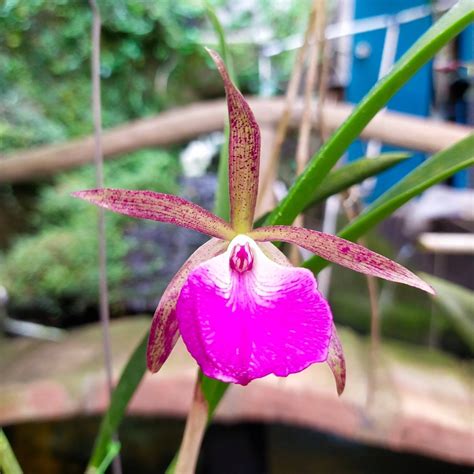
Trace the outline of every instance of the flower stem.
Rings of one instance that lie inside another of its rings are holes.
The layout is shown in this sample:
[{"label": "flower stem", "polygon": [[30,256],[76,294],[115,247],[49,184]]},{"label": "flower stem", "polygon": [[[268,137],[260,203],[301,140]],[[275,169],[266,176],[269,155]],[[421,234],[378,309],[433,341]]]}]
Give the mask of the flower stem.
[{"label": "flower stem", "polygon": [[[91,69],[92,91],[92,107],[94,127],[94,133],[96,180],[96,184],[97,188],[104,188],[102,136],[101,92],[100,77],[100,53],[101,19],[100,12],[96,0],[89,0],[93,16],[92,31],[92,52]],[[99,311],[102,328],[104,356],[108,391],[110,397],[113,390],[113,376],[110,333],[109,328],[110,324],[109,297],[107,278],[107,252],[106,241],[105,214],[104,209],[99,209],[97,225],[99,249]],[[122,472],[120,457],[116,456],[113,461],[113,474],[119,474]],[[116,434],[113,438],[118,441]]]},{"label": "flower stem", "polygon": [[[370,348],[369,365],[367,387],[366,407],[368,410],[373,403],[377,382],[377,363],[379,358],[380,338],[380,316],[378,296],[378,286],[375,277],[366,274],[367,285],[369,296],[370,308],[371,312],[370,329],[371,341]],[[350,204],[344,206],[347,218],[351,221],[357,218],[360,213],[359,208],[360,202],[358,197],[351,199],[346,191],[343,195]],[[363,246],[368,246],[364,238],[357,239]]]},{"label": "flower stem", "polygon": [[191,408],[188,415],[181,445],[177,456],[167,470],[165,474],[193,474],[195,471],[199,455],[201,445],[208,422],[209,417],[208,412],[208,404],[206,399],[202,390],[200,373],[198,375],[196,381],[192,404]]},{"label": "flower stem", "polygon": [[[320,81],[320,74],[321,70],[318,66],[320,62],[322,47],[324,41],[325,27],[325,5],[324,0],[313,0],[313,8],[310,17],[311,24],[309,26],[308,41],[310,45],[309,52],[309,62],[305,80],[304,103],[298,137],[296,155],[296,175],[298,176],[303,172],[309,158],[310,150],[312,107],[313,94]],[[290,249],[290,260],[295,267],[301,263],[300,251],[298,247],[294,245]],[[294,225],[301,227],[304,225],[304,217],[301,213],[296,219]]]},{"label": "flower stem", "polygon": [[[277,125],[276,134],[269,161],[273,163],[278,163],[280,156],[281,149],[286,137],[290,118],[293,106],[296,100],[298,93],[298,88],[300,84],[309,42],[311,37],[314,25],[315,9],[313,8],[310,14],[307,27],[305,33],[303,45],[299,48],[291,74],[285,97],[285,106]],[[264,176],[261,181],[260,192],[265,192],[266,188],[272,184]]]}]

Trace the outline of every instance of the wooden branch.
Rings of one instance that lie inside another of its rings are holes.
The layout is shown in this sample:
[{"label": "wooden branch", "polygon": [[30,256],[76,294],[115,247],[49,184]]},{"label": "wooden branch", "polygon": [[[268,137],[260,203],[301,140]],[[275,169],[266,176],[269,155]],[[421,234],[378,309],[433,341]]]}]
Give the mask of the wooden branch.
[{"label": "wooden branch", "polygon": [[[222,129],[227,112],[224,100],[198,103],[164,112],[157,116],[134,121],[108,130],[103,133],[103,154],[106,159],[143,148],[169,145],[188,141],[199,135]],[[362,137],[376,139],[385,143],[431,153],[439,151],[467,136],[470,132],[469,127],[428,119],[424,119],[400,113],[385,111],[382,115],[375,117],[362,133]],[[94,138],[90,136],[60,144],[49,145],[23,151],[17,151],[0,157],[0,183],[9,183],[33,181],[39,178],[48,176],[94,161]],[[284,98],[258,98],[248,100],[260,125],[276,126],[285,106]],[[326,103],[321,113],[327,130],[334,130],[348,117],[352,110],[352,106],[342,103]],[[289,126],[296,127],[299,123],[302,111],[302,104],[298,101],[293,109]],[[313,124],[317,126],[317,113],[312,116]]]}]

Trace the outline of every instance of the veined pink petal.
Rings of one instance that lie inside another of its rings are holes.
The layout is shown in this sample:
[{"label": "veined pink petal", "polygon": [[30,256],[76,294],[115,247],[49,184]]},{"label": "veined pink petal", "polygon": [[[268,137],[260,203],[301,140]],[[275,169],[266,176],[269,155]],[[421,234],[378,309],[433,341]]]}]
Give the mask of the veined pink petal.
[{"label": "veined pink petal", "polygon": [[434,295],[434,290],[426,283],[417,276],[404,267],[393,261],[362,246],[330,234],[323,233],[308,229],[290,226],[270,226],[256,229],[248,234],[252,238],[257,241],[281,241],[295,244],[312,252],[330,261],[362,273],[405,284],[421,289]]},{"label": "veined pink petal", "polygon": [[178,324],[176,317],[176,303],[183,285],[188,277],[189,273],[201,263],[224,252],[228,243],[217,239],[211,239],[195,251],[183,265],[173,278],[166,289],[155,312],[151,326],[147,349],[147,366],[151,372],[157,372],[167,359],[179,337]]},{"label": "veined pink petal", "polygon": [[72,195],[96,205],[128,216],[173,224],[183,227],[192,229],[210,236],[225,240],[231,240],[236,234],[229,224],[205,209],[178,196],[146,191],[105,188],[106,189],[95,189],[76,192]]},{"label": "veined pink petal", "polygon": [[252,227],[258,189],[260,144],[260,131],[252,111],[242,95],[234,85],[230,79],[223,62],[217,52],[207,49],[215,63],[223,79],[227,97],[230,129],[229,144],[229,189],[231,209],[231,220],[232,226],[237,232],[242,233],[249,231]]},{"label": "veined pink petal", "polygon": [[187,347],[206,375],[224,381],[245,385],[252,380],[272,373],[281,377],[300,371],[313,363],[326,361],[332,330],[332,315],[328,304],[317,290],[314,276],[306,269],[283,266],[269,260],[255,242],[243,235],[239,235],[231,243],[226,252],[203,263],[191,272],[180,294],[176,309],[180,332]]},{"label": "veined pink petal", "polygon": [[336,384],[338,395],[341,395],[344,391],[346,379],[346,369],[345,360],[341,343],[339,339],[335,325],[333,324],[332,334],[329,347],[327,362],[334,376]]}]

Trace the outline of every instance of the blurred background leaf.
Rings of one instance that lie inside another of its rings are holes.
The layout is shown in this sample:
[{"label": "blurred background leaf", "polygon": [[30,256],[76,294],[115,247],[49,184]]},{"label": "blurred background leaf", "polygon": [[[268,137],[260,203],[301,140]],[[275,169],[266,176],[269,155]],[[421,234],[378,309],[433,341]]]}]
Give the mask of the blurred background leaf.
[{"label": "blurred background leaf", "polygon": [[449,322],[454,326],[459,336],[464,340],[474,354],[474,293],[463,287],[441,278],[424,273],[419,275],[434,288],[437,296],[432,298],[433,303],[442,309],[445,317],[449,318]]}]

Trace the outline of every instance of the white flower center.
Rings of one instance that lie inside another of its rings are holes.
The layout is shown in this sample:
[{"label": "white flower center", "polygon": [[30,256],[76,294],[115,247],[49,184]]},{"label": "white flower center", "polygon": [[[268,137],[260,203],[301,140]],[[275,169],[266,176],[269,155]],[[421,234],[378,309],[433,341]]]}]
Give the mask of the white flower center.
[{"label": "white flower center", "polygon": [[233,239],[228,248],[229,264],[231,269],[239,273],[243,273],[252,269],[254,264],[254,254],[250,244],[254,244],[253,240],[243,235],[239,235]]}]

